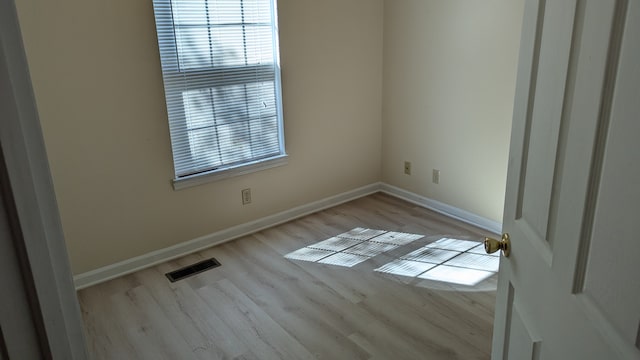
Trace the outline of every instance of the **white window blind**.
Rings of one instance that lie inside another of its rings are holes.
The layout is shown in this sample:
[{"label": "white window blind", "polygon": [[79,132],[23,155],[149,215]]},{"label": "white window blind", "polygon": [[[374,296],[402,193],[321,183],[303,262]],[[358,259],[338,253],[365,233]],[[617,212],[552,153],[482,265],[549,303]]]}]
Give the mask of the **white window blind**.
[{"label": "white window blind", "polygon": [[153,0],[169,121],[176,179],[232,169],[271,160],[285,155],[281,111],[278,45],[275,0]]}]

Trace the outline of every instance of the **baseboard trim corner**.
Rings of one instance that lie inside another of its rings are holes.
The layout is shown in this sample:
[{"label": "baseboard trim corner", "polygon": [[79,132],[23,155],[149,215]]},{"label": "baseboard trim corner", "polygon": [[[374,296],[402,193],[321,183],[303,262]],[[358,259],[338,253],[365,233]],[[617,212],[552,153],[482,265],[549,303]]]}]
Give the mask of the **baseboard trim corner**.
[{"label": "baseboard trim corner", "polygon": [[79,290],[174,259],[260,231],[325,209],[381,191],[382,183],[373,183],[368,185],[303,205],[252,221],[225,229],[194,239],[122,261],[80,274],[74,276],[75,288]]},{"label": "baseboard trim corner", "polygon": [[447,216],[491,232],[497,234],[502,233],[502,223],[488,219],[471,212],[414,193],[386,183],[382,183],[380,191],[387,194],[418,205]]}]

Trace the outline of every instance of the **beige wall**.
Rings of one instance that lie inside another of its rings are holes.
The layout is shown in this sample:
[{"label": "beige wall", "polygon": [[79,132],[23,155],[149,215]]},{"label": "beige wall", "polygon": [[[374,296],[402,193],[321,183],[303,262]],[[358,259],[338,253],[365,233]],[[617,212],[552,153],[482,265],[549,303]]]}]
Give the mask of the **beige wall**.
[{"label": "beige wall", "polygon": [[[381,180],[497,221],[501,220],[522,0],[471,1],[395,0],[279,0],[279,11],[286,142],[290,160],[286,166],[177,191],[170,187],[173,170],[151,0],[63,1],[17,0],[21,25],[67,243],[75,274],[82,273]],[[240,189],[252,187],[253,204],[241,206]],[[440,185],[431,185],[431,168],[442,170]],[[407,176],[402,173],[403,160],[413,161],[413,175]]]},{"label": "beige wall", "polygon": [[[383,181],[416,193],[501,222],[502,217],[511,121],[520,30],[523,7],[523,0],[492,0],[478,1],[456,0],[385,0],[384,13],[383,140]],[[432,168],[441,169],[440,185],[432,184]],[[412,176],[403,175],[404,160],[412,161]]]},{"label": "beige wall", "polygon": [[[286,143],[290,159],[287,166],[173,192],[170,183],[173,173],[166,113],[151,0],[63,0],[59,1],[17,0],[22,30],[65,234],[74,272],[81,273],[339,193],[380,180],[383,11],[383,0],[279,0],[279,12]],[[241,206],[240,189],[252,187],[253,204]]]}]

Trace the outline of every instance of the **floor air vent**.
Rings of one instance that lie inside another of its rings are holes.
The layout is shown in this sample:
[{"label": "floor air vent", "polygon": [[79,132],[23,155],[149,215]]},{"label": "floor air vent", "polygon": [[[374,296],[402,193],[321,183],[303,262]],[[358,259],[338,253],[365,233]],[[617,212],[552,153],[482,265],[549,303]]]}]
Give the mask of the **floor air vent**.
[{"label": "floor air vent", "polygon": [[211,258],[182,268],[165,274],[168,279],[172,282],[176,282],[177,281],[194,275],[205,271],[222,265],[215,258]]}]

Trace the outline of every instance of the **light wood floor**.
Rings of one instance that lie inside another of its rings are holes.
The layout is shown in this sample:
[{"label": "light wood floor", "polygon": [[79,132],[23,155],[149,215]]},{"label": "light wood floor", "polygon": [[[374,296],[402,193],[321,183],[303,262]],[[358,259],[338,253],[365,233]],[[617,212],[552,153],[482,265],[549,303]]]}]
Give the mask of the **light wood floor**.
[{"label": "light wood floor", "polygon": [[[284,259],[284,254],[358,227],[431,235],[441,234],[458,235],[479,241],[482,236],[492,234],[383,194],[375,194],[322,212],[114,280],[80,291],[79,295],[90,351],[95,359],[434,359],[489,359],[495,291],[457,291],[447,286],[433,287],[416,279],[378,273],[372,270],[391,260],[393,255],[383,254],[350,268]],[[171,284],[163,274],[210,257],[216,257],[223,266]],[[402,247],[402,251],[411,250],[435,238],[428,237]]]}]

